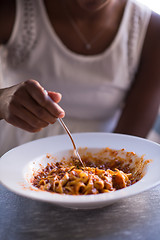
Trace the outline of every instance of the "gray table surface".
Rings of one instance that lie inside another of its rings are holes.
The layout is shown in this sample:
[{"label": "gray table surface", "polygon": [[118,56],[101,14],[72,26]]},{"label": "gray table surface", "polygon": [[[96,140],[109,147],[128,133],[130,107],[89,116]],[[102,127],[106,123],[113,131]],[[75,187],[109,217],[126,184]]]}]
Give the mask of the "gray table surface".
[{"label": "gray table surface", "polygon": [[11,192],[1,185],[0,186],[0,240],[52,240],[56,239],[57,240],[82,240],[107,240],[105,239],[116,240],[126,239],[135,240],[139,240],[146,239],[144,240],[160,239],[160,185],[150,190],[129,198],[124,199],[111,205],[100,209],[88,210],[73,210],[38,201],[25,198],[17,195]]}]

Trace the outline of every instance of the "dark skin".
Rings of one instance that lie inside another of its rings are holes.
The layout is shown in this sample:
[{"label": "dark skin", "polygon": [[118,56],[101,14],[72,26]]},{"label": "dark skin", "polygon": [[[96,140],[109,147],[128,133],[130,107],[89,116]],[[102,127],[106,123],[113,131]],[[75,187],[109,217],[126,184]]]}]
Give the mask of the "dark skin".
[{"label": "dark skin", "polygon": [[[59,1],[46,0],[45,4],[51,23],[62,42],[72,51],[84,55],[94,55],[102,52],[111,44],[115,37],[121,22],[126,4],[126,0],[119,1],[119,0],[94,1],[84,0],[66,0],[65,5]],[[142,52],[139,68],[125,102],[125,106],[116,128],[115,132],[130,134],[142,137],[146,137],[156,118],[160,101],[160,47],[159,43],[160,35],[160,16],[153,12],[149,25]],[[61,99],[60,93],[47,92],[56,104],[49,100],[44,93],[43,87],[39,85],[38,81],[32,80],[25,81],[25,83],[23,78],[21,84],[7,89],[0,89],[0,119],[4,119],[10,123],[25,130],[32,132],[40,131],[44,127],[51,123],[55,122],[57,117],[64,117],[64,111],[60,108],[58,104]],[[1,1],[0,16],[0,22],[7,24],[2,24],[0,34],[0,43],[7,43],[13,27],[15,15],[15,1],[11,0]],[[103,33],[99,39],[92,47],[91,51],[86,51],[83,43],[77,36],[72,26],[69,21],[65,11],[67,10],[83,33],[86,38],[90,41],[101,29]],[[24,100],[21,104],[22,95]]]}]

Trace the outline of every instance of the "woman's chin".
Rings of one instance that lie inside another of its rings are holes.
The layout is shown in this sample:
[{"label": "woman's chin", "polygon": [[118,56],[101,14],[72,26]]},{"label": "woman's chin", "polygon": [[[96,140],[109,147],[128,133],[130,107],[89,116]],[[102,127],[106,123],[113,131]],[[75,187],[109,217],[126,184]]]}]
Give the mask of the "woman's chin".
[{"label": "woman's chin", "polygon": [[95,11],[99,10],[105,6],[109,1],[110,0],[79,0],[77,1],[80,7],[86,11],[91,12],[91,11]]}]

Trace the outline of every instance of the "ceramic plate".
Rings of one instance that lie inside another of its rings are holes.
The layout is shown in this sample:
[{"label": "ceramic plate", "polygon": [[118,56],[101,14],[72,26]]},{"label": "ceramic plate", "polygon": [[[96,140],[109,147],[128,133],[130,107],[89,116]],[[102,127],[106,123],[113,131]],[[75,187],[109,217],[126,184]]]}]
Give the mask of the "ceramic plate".
[{"label": "ceramic plate", "polygon": [[145,139],[127,135],[107,133],[81,133],[72,135],[76,143],[77,147],[83,147],[100,149],[107,147],[119,150],[123,148],[127,151],[134,152],[139,156],[145,155],[145,159],[152,159],[153,161],[148,164],[145,176],[138,182],[126,188],[113,192],[94,195],[81,196],[61,195],[38,190],[38,191],[28,182],[27,178],[30,176],[32,168],[41,162],[45,165],[45,158],[46,154],[50,154],[60,159],[65,153],[72,149],[71,141],[67,135],[62,135],[40,139],[40,140],[33,141],[15,148],[9,151],[0,158],[0,180],[2,184],[10,190],[22,196],[55,204],[71,208],[80,208],[82,209],[97,208],[109,205],[121,199],[138,194],[155,186],[160,183],[160,175],[159,171],[160,167],[160,145]]}]

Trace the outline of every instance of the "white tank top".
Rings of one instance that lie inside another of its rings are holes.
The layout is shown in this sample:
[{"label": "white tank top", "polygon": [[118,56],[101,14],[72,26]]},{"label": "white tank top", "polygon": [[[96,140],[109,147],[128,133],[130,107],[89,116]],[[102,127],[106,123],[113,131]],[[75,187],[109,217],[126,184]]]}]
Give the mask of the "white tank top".
[{"label": "white tank top", "polygon": [[[102,53],[93,56],[84,56],[73,52],[64,45],[53,29],[47,15],[45,7],[42,0],[35,1],[29,0],[17,0],[16,22],[11,37],[7,45],[1,46],[1,69],[0,88],[5,88],[29,79],[37,79],[46,90],[61,92],[63,97],[60,106],[65,110],[66,114],[64,120],[66,124],[72,132],[101,131],[113,131],[115,125],[118,119],[119,112],[124,102],[125,97],[130,87],[139,62],[145,36],[151,14],[151,10],[137,2],[132,0],[128,0],[119,29],[111,45]],[[49,126],[38,133],[30,133],[14,127],[2,120],[0,123],[0,155],[13,147],[38,138],[65,133],[59,123]]]}]

